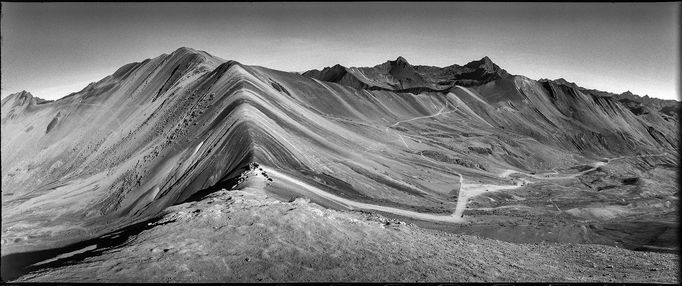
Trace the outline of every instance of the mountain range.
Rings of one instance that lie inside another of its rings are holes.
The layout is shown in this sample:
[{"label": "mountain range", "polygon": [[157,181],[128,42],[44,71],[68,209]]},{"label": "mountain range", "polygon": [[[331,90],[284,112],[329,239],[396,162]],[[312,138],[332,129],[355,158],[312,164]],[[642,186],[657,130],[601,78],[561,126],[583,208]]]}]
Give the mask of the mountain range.
[{"label": "mountain range", "polygon": [[[626,248],[675,249],[677,223],[669,202],[678,200],[674,179],[666,176],[679,166],[679,102],[586,89],[565,80],[535,80],[510,74],[487,57],[466,64],[441,67],[412,65],[402,57],[371,67],[332,66],[297,74],[222,59],[205,52],[183,47],[173,52],[123,66],[103,79],[55,101],[42,100],[23,90],[2,99],[2,255],[28,253],[56,249],[109,234],[163,215],[173,206],[198,203],[219,190],[257,189],[284,203],[303,197],[324,207],[341,211],[368,211],[407,220],[423,227],[517,242],[540,241],[540,233],[511,229],[505,234],[491,231],[492,226],[476,225],[476,216],[493,220],[483,209],[525,204],[539,210],[561,210],[562,224],[553,227],[582,234],[542,233],[546,240],[619,245]],[[623,210],[628,200],[627,219],[618,210],[606,215],[593,209],[596,203]],[[512,196],[496,189],[520,189]],[[547,196],[560,204],[547,205]],[[463,229],[467,216],[472,227]]]}]

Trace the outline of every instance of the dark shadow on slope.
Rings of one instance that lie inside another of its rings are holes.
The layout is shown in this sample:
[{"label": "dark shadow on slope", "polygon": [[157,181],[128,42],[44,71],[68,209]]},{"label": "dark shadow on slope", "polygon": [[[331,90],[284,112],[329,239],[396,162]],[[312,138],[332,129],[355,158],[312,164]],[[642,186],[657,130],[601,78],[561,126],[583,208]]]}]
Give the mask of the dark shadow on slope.
[{"label": "dark shadow on slope", "polygon": [[210,187],[198,190],[184,199],[180,198],[174,203],[171,205],[176,205],[188,202],[195,202],[200,200],[212,193],[219,191],[223,189],[230,190],[241,182],[242,175],[246,172],[258,167],[258,163],[255,163],[253,154],[250,150],[246,156],[245,156],[232,168],[223,173],[223,177]]},{"label": "dark shadow on slope", "polygon": [[[1,273],[0,277],[3,282],[14,280],[28,273],[48,268],[55,268],[74,263],[82,260],[86,258],[100,255],[105,251],[117,248],[125,244],[129,237],[134,236],[144,231],[161,224],[154,224],[163,216],[160,216],[131,225],[96,238],[74,243],[63,247],[29,252],[15,253],[1,257]],[[50,262],[39,265],[34,264],[50,259],[56,258],[60,255],[78,251],[95,245],[95,248]]]},{"label": "dark shadow on slope", "polygon": [[[19,253],[15,253],[1,257],[1,272],[0,279],[4,282],[14,280],[31,272],[49,268],[55,268],[81,261],[89,257],[99,256],[105,251],[112,250],[124,245],[129,238],[137,235],[143,231],[151,229],[156,226],[172,222],[172,221],[156,224],[163,216],[163,211],[155,217],[105,234],[99,237],[56,248]],[[238,184],[242,173],[251,169],[251,165],[248,162],[250,158],[246,157],[242,165],[227,175],[231,177],[225,179],[211,187],[198,191],[185,200],[178,202],[173,205],[189,202],[199,201],[208,195],[222,189],[229,189]],[[46,260],[57,258],[60,255],[78,251],[95,245],[95,248],[50,262],[39,265],[33,265]]]},{"label": "dark shadow on slope", "polygon": [[[200,201],[207,196],[215,192],[219,191],[223,189],[229,190],[239,183],[241,176],[237,175],[230,178],[226,178],[221,180],[213,186],[196,192],[186,199],[182,201],[175,203],[174,205],[182,204],[183,203]],[[249,165],[239,168],[244,172],[239,172],[239,174],[250,170]]]},{"label": "dark shadow on slope", "polygon": [[435,89],[428,87],[416,87],[401,89],[390,89],[376,86],[372,86],[365,88],[366,90],[375,91],[387,91],[397,93],[404,93],[419,94],[429,92],[446,94],[447,93],[455,86],[453,84],[453,86],[442,89]]}]

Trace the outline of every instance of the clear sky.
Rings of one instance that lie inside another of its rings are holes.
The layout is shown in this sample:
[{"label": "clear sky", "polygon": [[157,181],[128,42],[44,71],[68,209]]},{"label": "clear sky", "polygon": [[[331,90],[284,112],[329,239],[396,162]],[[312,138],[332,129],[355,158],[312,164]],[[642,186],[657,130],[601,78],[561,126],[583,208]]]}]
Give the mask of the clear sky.
[{"label": "clear sky", "polygon": [[60,98],[110,74],[122,65],[158,56],[184,46],[206,51],[221,58],[288,71],[301,71],[339,64],[347,66],[371,66],[403,56],[412,64],[443,66],[466,63],[487,56],[510,73],[524,75],[533,79],[562,77],[584,87],[619,93],[629,90],[636,94],[671,99],[679,95],[679,61],[680,3],[464,3],[307,3],[7,3],[3,2],[1,24],[2,96],[24,90],[46,99]]}]

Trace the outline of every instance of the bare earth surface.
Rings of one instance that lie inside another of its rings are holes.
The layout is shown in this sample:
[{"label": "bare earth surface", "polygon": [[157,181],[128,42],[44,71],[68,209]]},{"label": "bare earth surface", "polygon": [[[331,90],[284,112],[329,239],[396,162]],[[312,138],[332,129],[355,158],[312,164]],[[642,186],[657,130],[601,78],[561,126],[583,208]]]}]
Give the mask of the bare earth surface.
[{"label": "bare earth surface", "polygon": [[425,229],[378,215],[361,212],[343,212],[327,209],[301,198],[289,203],[273,199],[253,188],[246,188],[242,191],[219,191],[198,202],[186,203],[171,207],[155,227],[128,238],[122,247],[104,250],[100,255],[78,260],[64,259],[53,263],[53,268],[23,276],[19,281],[196,282],[222,281],[227,282],[314,282],[337,281],[466,281],[470,282],[493,281],[647,282],[676,283],[680,272],[676,254],[639,252],[606,246],[544,243],[534,244],[519,244]]}]

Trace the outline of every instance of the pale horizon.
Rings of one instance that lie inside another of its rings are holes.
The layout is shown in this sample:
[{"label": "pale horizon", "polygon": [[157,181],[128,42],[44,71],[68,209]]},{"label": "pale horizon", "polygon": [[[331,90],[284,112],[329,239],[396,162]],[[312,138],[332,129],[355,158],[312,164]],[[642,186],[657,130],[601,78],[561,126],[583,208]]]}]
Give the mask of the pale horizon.
[{"label": "pale horizon", "polygon": [[50,100],[61,98],[109,75],[123,65],[168,53],[182,46],[204,51],[221,58],[284,71],[299,72],[340,64],[346,66],[373,66],[402,56],[414,65],[446,66],[466,63],[487,56],[510,73],[525,76],[535,80],[563,78],[582,87],[620,94],[626,91],[642,96],[679,100],[679,3],[361,3],[204,3],[200,5],[184,3],[8,3],[2,2],[2,97],[25,90],[38,97]]}]

